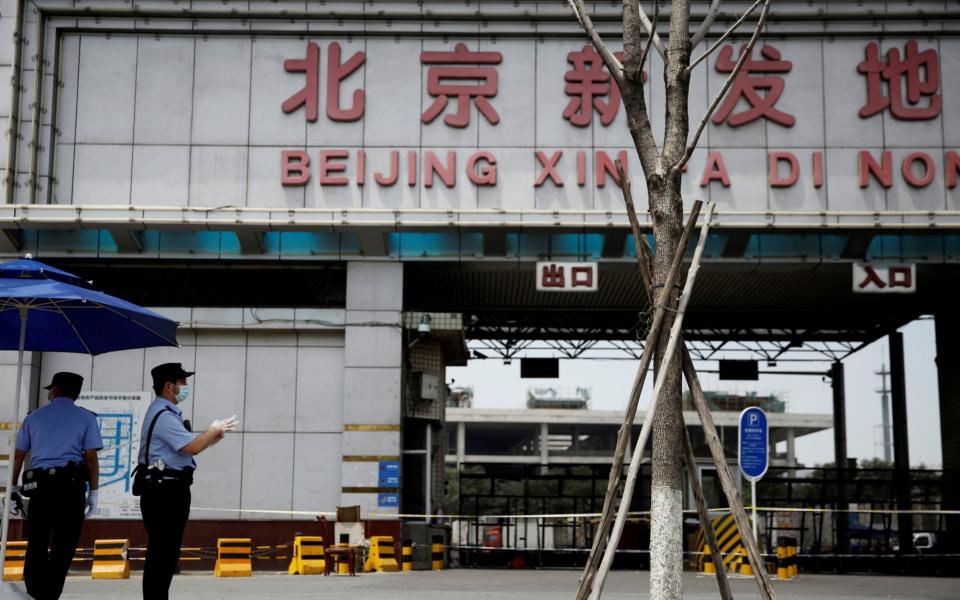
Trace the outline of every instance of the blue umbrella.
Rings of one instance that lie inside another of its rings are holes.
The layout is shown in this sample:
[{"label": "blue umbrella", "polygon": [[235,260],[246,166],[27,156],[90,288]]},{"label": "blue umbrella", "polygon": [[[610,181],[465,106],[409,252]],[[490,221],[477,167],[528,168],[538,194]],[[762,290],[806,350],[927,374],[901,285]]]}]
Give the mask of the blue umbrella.
[{"label": "blue umbrella", "polygon": [[[160,346],[178,346],[176,339],[177,322],[133,304],[95,290],[91,284],[77,276],[28,258],[0,264],[0,350],[19,350],[13,430],[18,431],[23,360],[24,350],[84,353],[94,355],[112,351]],[[4,502],[0,543],[0,566],[5,559],[8,528],[8,502]],[[13,451],[9,455],[6,490],[12,489]]]}]

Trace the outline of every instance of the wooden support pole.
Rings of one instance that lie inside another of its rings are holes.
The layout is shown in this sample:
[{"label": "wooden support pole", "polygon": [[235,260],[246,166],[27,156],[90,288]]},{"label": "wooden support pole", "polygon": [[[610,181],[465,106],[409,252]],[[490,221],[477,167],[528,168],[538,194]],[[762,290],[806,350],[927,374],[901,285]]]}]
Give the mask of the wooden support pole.
[{"label": "wooden support pole", "polygon": [[703,203],[698,201],[693,204],[690,217],[685,227],[664,286],[660,292],[654,312],[653,320],[644,345],[644,351],[635,378],[623,423],[620,428],[608,482],[603,509],[584,572],[580,579],[577,595],[577,600],[587,600],[593,587],[593,579],[599,567],[602,553],[600,550],[606,539],[613,521],[613,503],[620,489],[623,463],[643,384],[653,356],[657,340],[662,329],[666,308],[670,303],[671,291],[678,278],[686,248],[691,238]]},{"label": "wooden support pole", "polygon": [[715,204],[711,202],[708,206],[686,281],[678,301],[675,316],[670,331],[664,355],[658,370],[648,409],[632,456],[615,520],[605,552],[592,585],[591,600],[598,600],[602,592],[605,578],[611,566],[619,542],[629,509],[644,450],[652,429],[652,423],[655,418],[661,391],[666,382],[670,364],[675,356],[678,345],[681,346],[683,320],[692,292],[709,229]]},{"label": "wooden support pole", "polygon": [[[722,600],[734,600],[723,562],[722,556],[697,473],[695,459],[686,424],[684,424],[683,438],[684,444],[684,454],[688,478],[695,501],[699,519],[712,555],[714,565],[718,565],[715,571]],[[645,294],[649,302],[653,302],[653,290],[649,264],[651,257],[650,250],[640,228],[633,200],[629,179],[621,162],[617,159],[616,164],[620,187],[622,191],[634,239],[636,254]]]},{"label": "wooden support pole", "polygon": [[753,536],[750,522],[742,503],[738,489],[725,459],[722,446],[710,411],[688,350],[684,346],[683,353],[683,367],[694,405],[702,425],[706,441],[710,449],[721,484],[750,560],[761,597],[765,600],[774,600],[776,596],[756,540]]},{"label": "wooden support pole", "polygon": [[[698,515],[708,543],[715,567],[715,572],[722,600],[733,600],[733,595],[727,577],[723,559],[702,491],[696,469],[695,459],[688,431],[684,422],[683,442],[686,468],[692,491],[695,498]],[[754,568],[764,568],[762,563]]]},{"label": "wooden support pole", "polygon": [[[683,346],[683,371],[697,412],[729,506],[733,514],[742,538],[746,543],[747,552],[761,596],[765,600],[772,600],[776,597],[756,540],[748,533],[752,531],[736,485],[725,459],[722,444],[720,440],[709,408],[704,397],[689,351]],[[624,199],[635,240],[637,257],[644,285],[649,291],[651,279],[649,272],[649,263],[651,252],[645,237],[641,233],[629,186],[623,166],[618,164],[619,179],[623,184]],[[711,546],[711,554],[715,556],[719,553]],[[704,526],[705,531],[712,531],[712,527]],[[723,565],[722,561],[715,561],[715,565]],[[721,595],[723,592],[723,584],[721,584]]]}]

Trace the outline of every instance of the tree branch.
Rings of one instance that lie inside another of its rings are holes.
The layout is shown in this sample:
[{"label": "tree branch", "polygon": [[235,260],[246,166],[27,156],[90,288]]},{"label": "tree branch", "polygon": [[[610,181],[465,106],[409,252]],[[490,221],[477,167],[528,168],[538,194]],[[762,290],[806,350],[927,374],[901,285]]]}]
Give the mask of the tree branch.
[{"label": "tree branch", "polygon": [[599,35],[588,13],[587,13],[582,0],[567,0],[577,19],[585,31],[610,72],[618,84],[623,81],[623,66],[613,53],[609,49]]},{"label": "tree branch", "polygon": [[[640,61],[638,71],[642,73],[644,64],[649,54],[650,48],[654,41],[654,35],[648,35],[648,39],[640,57]],[[653,23],[656,24],[659,18],[660,8],[660,4],[659,0],[655,0]]]},{"label": "tree branch", "polygon": [[715,42],[712,46],[695,60],[691,64],[688,68],[688,73],[692,72],[694,68],[716,50],[747,18],[764,0],[756,0],[752,6]]},{"label": "tree branch", "polygon": [[638,2],[624,1],[622,14],[624,51],[623,70],[623,78],[618,83],[626,112],[628,128],[634,141],[644,171],[648,176],[661,170],[660,153],[653,135],[646,103],[642,66],[644,28],[641,21]]},{"label": "tree branch", "polygon": [[750,57],[768,16],[771,0],[764,0],[764,7],[751,38],[744,49],[738,61],[719,92],[712,101],[701,121],[692,139],[688,144],[683,157],[669,169],[677,173],[685,165],[692,155],[707,124],[713,114],[739,74],[744,64]]},{"label": "tree branch", "polygon": [[[661,166],[663,176],[668,178],[673,176],[668,168],[683,155],[689,135],[689,78],[685,70],[690,61],[691,48],[689,28],[690,8],[688,0],[673,0],[670,18],[668,47],[664,73],[665,93],[665,126],[663,144],[663,160]],[[664,203],[661,208],[667,207]]]},{"label": "tree branch", "polygon": [[707,14],[704,18],[698,30],[691,38],[691,45],[695,46],[704,39],[707,34],[719,12],[719,7],[721,0],[713,0],[710,8]]},{"label": "tree branch", "polygon": [[648,34],[653,40],[653,45],[661,56],[665,56],[665,50],[661,40],[656,30],[656,16],[653,22],[648,18],[638,0],[624,0],[624,8],[626,9],[628,4],[632,4],[639,16],[641,22]]}]

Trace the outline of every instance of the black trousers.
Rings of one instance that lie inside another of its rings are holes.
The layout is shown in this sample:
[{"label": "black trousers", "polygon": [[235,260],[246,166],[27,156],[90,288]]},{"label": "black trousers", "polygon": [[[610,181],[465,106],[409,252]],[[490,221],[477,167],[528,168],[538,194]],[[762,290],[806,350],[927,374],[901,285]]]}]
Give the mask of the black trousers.
[{"label": "black trousers", "polygon": [[85,482],[72,482],[60,484],[50,483],[46,488],[39,488],[31,495],[27,518],[27,534],[28,544],[25,558],[24,579],[28,595],[37,600],[57,600],[61,595],[65,579],[75,554],[83,525],[85,508]]},{"label": "black trousers", "polygon": [[140,499],[140,506],[147,534],[147,547],[143,579],[143,599],[148,600],[167,600],[171,581],[178,564],[183,534],[189,515],[191,499],[190,486],[186,482],[166,481],[161,484],[143,492]]}]

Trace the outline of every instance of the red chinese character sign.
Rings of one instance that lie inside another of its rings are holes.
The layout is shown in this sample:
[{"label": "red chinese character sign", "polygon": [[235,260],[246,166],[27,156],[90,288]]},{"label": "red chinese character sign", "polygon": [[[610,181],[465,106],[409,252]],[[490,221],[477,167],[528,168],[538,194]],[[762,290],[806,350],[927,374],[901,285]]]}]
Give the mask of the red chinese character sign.
[{"label": "red chinese character sign", "polygon": [[496,68],[490,65],[501,64],[502,54],[498,52],[470,52],[464,43],[456,43],[454,51],[426,51],[421,53],[421,63],[425,65],[440,65],[429,67],[427,75],[427,93],[436,99],[421,116],[422,123],[430,123],[446,110],[451,99],[456,102],[456,112],[445,116],[443,120],[449,127],[464,128],[469,125],[471,103],[476,106],[480,113],[491,124],[496,125],[501,118],[488,99],[496,96],[498,88],[498,76]]},{"label": "red chinese character sign", "polygon": [[597,292],[598,276],[596,263],[537,262],[536,266],[536,291],[551,292]]},{"label": "red chinese character sign", "polygon": [[888,265],[882,264],[854,263],[852,272],[853,276],[852,284],[854,293],[914,293],[916,289],[916,266],[912,264]]},{"label": "red chinese character sign", "polygon": [[881,57],[879,44],[873,41],[866,46],[864,61],[858,64],[858,71],[866,77],[867,93],[867,102],[859,111],[860,118],[868,118],[887,110],[898,120],[928,120],[936,118],[942,110],[942,98],[938,93],[940,86],[939,58],[935,49],[928,49],[921,52],[917,40],[911,40],[906,43],[902,59],[899,48],[889,48],[885,60]]},{"label": "red chinese character sign", "polygon": [[[792,71],[793,63],[782,59],[781,53],[771,45],[765,45],[761,50],[762,59],[756,60],[751,57],[747,59],[724,100],[712,118],[712,122],[717,125],[727,122],[731,127],[743,126],[761,118],[774,122],[786,127],[792,127],[796,121],[795,117],[780,110],[775,106],[785,89],[785,82],[780,75]],[[715,65],[716,72],[727,74],[732,73],[739,59],[733,58],[734,48],[728,45],[721,49]],[[741,99],[749,103],[749,108],[738,112],[734,112]]]},{"label": "red chinese character sign", "polygon": [[[365,53],[361,51],[356,53],[344,63],[341,63],[341,45],[334,41],[328,48],[328,54],[326,84],[326,111],[328,118],[334,121],[349,122],[360,120],[364,114],[365,96],[363,89],[354,90],[351,107],[341,108],[340,87],[342,82],[361,67],[366,61]],[[320,49],[316,42],[308,42],[306,57],[302,59],[289,59],[284,61],[284,69],[290,73],[304,73],[306,80],[305,87],[282,103],[281,109],[286,113],[291,113],[304,106],[306,120],[313,122],[318,120],[319,106]]]},{"label": "red chinese character sign", "polygon": [[[599,113],[602,126],[609,126],[615,119],[621,104],[621,97],[619,88],[606,69],[601,57],[592,44],[586,44],[581,50],[570,52],[567,56],[567,61],[571,66],[563,77],[566,82],[564,92],[570,99],[563,113],[563,118],[578,127],[588,127],[592,122],[594,110]],[[618,52],[614,54],[622,62],[624,53]],[[647,76],[645,71],[643,77],[646,82]]]}]

